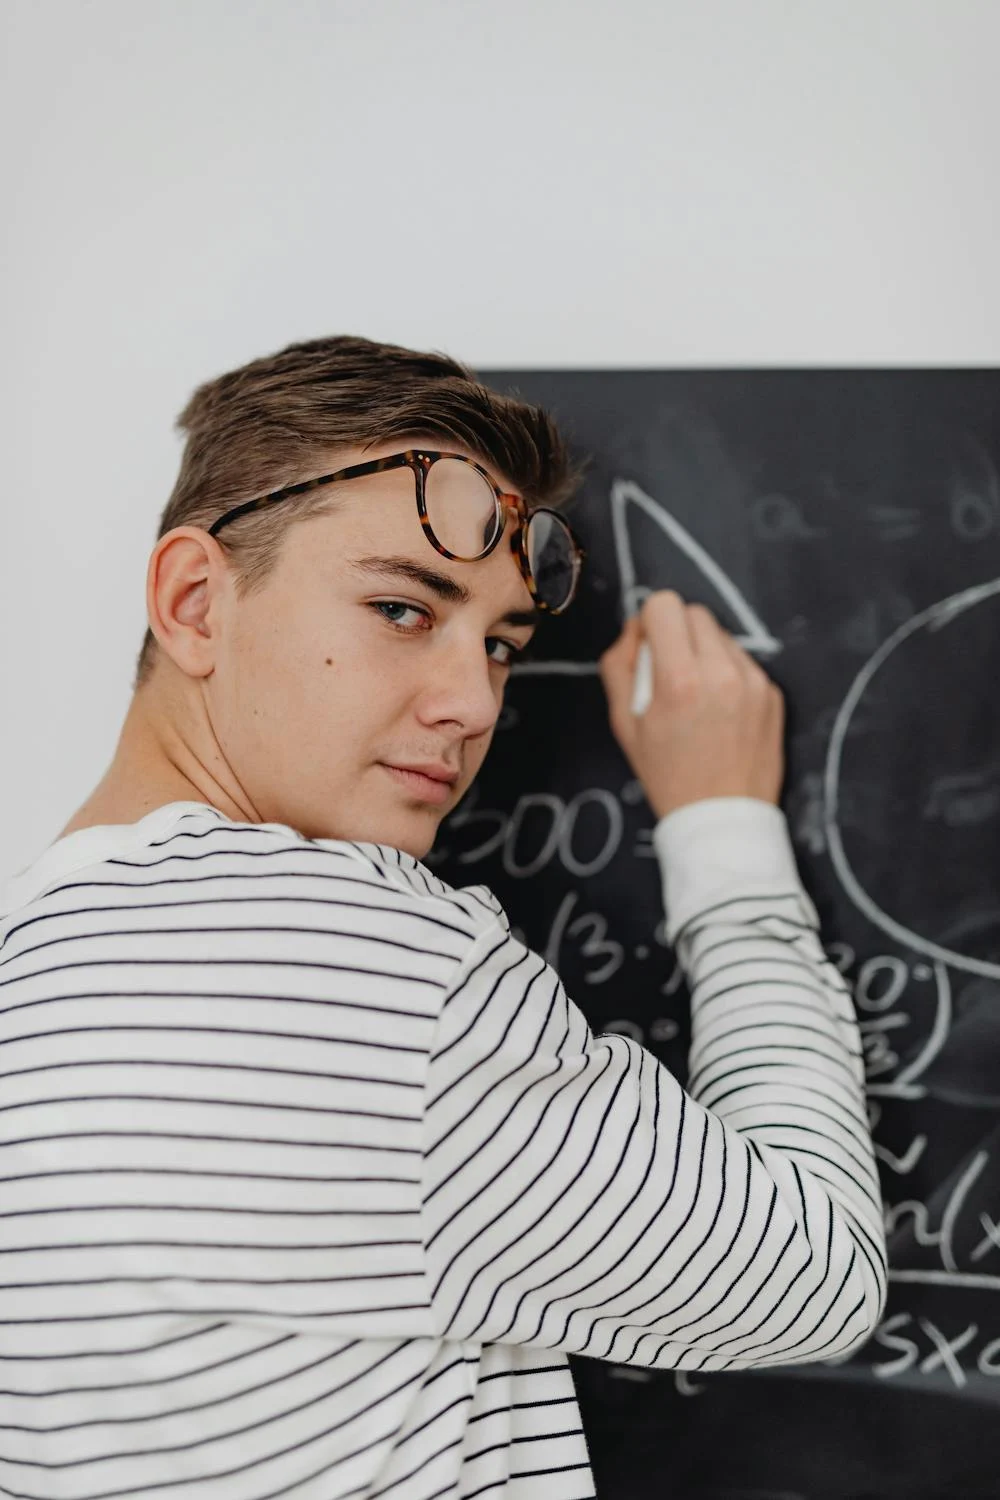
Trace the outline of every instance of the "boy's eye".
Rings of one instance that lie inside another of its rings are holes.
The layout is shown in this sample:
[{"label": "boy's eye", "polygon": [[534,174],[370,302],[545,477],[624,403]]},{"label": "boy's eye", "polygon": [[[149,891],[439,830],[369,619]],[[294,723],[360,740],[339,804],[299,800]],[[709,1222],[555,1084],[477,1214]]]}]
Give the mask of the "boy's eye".
[{"label": "boy's eye", "polygon": [[418,628],[420,622],[427,619],[425,611],[415,606],[399,601],[375,601],[372,607],[386,619],[389,623],[405,629]]},{"label": "boy's eye", "polygon": [[512,665],[514,661],[523,655],[526,648],[520,647],[511,642],[495,637],[489,637],[486,642],[488,655],[491,661],[498,665],[505,667]]}]

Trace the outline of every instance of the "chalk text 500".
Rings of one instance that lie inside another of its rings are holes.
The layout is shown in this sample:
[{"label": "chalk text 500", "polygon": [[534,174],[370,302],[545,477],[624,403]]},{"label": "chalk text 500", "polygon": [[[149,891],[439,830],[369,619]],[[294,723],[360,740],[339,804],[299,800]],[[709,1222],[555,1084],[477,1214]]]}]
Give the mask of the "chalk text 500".
[{"label": "chalk text 500", "polygon": [[574,877],[587,877],[598,874],[610,864],[621,845],[625,819],[618,799],[604,788],[593,788],[582,791],[567,802],[556,794],[538,792],[521,795],[509,815],[498,810],[478,808],[474,792],[447,822],[448,831],[479,828],[490,830],[485,838],[471,849],[457,855],[458,864],[471,865],[499,851],[506,874],[523,880],[541,872],[555,859]]}]

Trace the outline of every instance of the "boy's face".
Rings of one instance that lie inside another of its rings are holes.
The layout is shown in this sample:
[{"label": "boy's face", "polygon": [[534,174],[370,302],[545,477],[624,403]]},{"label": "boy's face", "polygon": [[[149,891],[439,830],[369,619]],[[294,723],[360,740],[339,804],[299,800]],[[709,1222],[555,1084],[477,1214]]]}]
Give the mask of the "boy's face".
[{"label": "boy's face", "polygon": [[[237,602],[234,589],[227,590],[215,669],[204,684],[213,728],[223,755],[263,820],[285,822],[308,836],[380,842],[424,858],[443,818],[457,804],[477,773],[491,743],[512,661],[534,634],[533,602],[510,548],[513,519],[490,557],[470,564],[446,560],[427,541],[417,516],[412,471],[401,469],[330,487],[331,512],[289,526],[277,565],[261,590]],[[396,443],[338,457],[338,467],[397,451],[407,444]]]}]

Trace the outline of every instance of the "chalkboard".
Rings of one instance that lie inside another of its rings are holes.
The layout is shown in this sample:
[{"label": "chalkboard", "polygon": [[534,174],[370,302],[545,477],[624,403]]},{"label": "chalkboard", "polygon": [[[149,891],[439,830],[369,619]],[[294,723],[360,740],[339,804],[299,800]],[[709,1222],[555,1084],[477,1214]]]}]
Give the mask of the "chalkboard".
[{"label": "chalkboard", "polygon": [[870,1344],[849,1362],[696,1378],[572,1360],[599,1493],[606,1500],[883,1500],[1000,1495],[1000,389],[998,371],[859,371],[489,372],[488,382],[550,408],[590,468],[570,516],[589,555],[578,604],[539,632],[533,657],[511,682],[501,724],[478,784],[443,827],[429,863],[452,884],[488,883],[527,942],[550,958],[594,1030],[625,1030],[685,1079],[689,1037],[685,988],[663,937],[651,814],[610,733],[595,661],[645,590],[668,586],[708,605],[766,666],[787,695],[788,772],[784,802],[805,884],[820,911],[827,950],[855,988],[890,1240],[891,1294],[885,1318]]}]

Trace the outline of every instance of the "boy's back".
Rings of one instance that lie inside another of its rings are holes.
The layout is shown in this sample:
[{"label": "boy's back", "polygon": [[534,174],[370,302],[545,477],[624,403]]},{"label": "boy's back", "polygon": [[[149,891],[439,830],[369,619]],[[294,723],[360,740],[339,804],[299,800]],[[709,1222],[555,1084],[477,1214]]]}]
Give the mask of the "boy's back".
[{"label": "boy's back", "polygon": [[[877,1189],[870,1176],[849,1002],[814,942],[813,916],[794,878],[782,889],[755,848],[765,879],[738,913],[691,877],[682,943],[696,986],[710,948],[728,942],[729,975],[695,1004],[695,1060],[716,1113],[709,1116],[650,1055],[623,1037],[595,1038],[545,962],[514,941],[498,903],[485,889],[449,890],[412,857],[381,846],[309,840],[282,824],[238,824],[204,803],[177,801],[128,826],[88,828],[59,841],[0,895],[0,1252],[0,1386],[5,1390],[0,1492],[43,1498],[183,1493],[224,1497],[472,1494],[492,1487],[557,1500],[594,1493],[566,1352],[664,1368],[712,1369],[824,1356],[864,1336],[880,1294]],[[751,980],[756,1027],[774,985],[770,1031],[752,1041],[740,1021]],[[719,1086],[737,1051],[742,1096]],[[729,1109],[749,1136],[721,1123]]]}]

